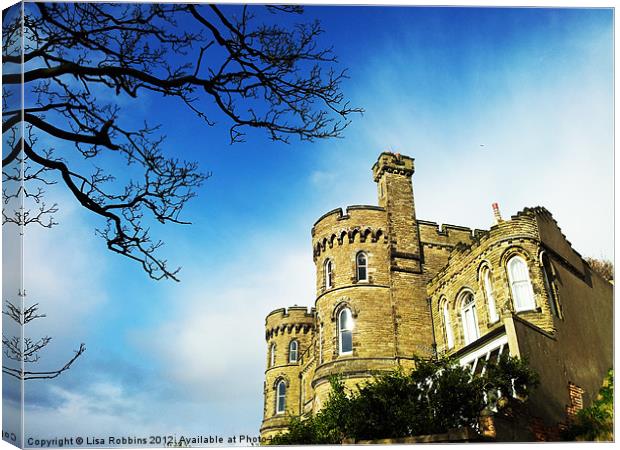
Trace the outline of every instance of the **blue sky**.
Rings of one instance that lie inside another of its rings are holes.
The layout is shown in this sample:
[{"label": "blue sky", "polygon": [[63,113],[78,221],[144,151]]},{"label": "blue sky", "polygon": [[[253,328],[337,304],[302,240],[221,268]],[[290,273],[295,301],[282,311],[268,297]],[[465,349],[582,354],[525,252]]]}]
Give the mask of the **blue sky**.
[{"label": "blue sky", "polygon": [[37,300],[48,317],[31,329],[32,334],[49,334],[55,337],[40,366],[61,362],[82,341],[88,350],[71,370],[56,380],[26,385],[26,436],[91,433],[138,436],[142,434],[257,434],[262,416],[262,386],[265,361],[264,316],[273,309],[291,304],[313,305],[315,283],[310,240],[310,226],[325,211],[350,204],[376,204],[376,190],[369,170],[381,151],[392,150],[415,157],[414,191],[418,218],[485,229],[492,224],[491,202],[498,201],[505,217],[527,206],[543,205],[550,210],[575,248],[584,255],[613,258],[613,18],[611,10],[360,7],[307,7],[304,20],[320,19],[325,30],[321,43],[331,45],[350,74],[342,89],[353,105],[365,108],[340,139],[310,143],[273,144],[264,133],[251,132],[244,144],[229,145],[225,119],[210,129],[182,105],[147,94],[137,102],[119,99],[137,121],[145,116],[163,125],[169,154],[198,161],[203,169],[214,173],[184,212],[193,226],[153,226],[153,234],[167,242],[164,252],[172,264],[182,265],[181,283],[151,281],[134,263],[108,252],[92,230],[102,224],[74,204],[65,191],[54,189],[50,193],[60,205],[59,226],[51,230],[29,230],[26,241],[26,281],[31,299]]}]

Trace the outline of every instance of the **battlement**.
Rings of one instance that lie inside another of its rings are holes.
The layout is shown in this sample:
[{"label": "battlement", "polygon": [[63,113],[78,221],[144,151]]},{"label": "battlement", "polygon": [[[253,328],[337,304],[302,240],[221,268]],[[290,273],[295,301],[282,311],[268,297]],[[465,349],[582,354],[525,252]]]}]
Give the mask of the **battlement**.
[{"label": "battlement", "polygon": [[303,331],[307,332],[314,327],[315,307],[309,308],[303,306],[293,306],[286,308],[281,308],[274,310],[268,314],[265,321],[266,333],[267,340],[272,336],[287,331],[290,333]]},{"label": "battlement", "polygon": [[298,306],[291,306],[287,308],[279,308],[272,311],[266,316],[266,323],[275,320],[282,320],[287,319],[304,321],[309,318],[311,319],[314,318],[315,309],[314,307]]},{"label": "battlement", "polygon": [[[440,282],[443,278],[450,275],[451,271],[458,270],[458,264],[454,264],[455,260],[466,257],[471,254],[478,248],[482,246],[489,246],[510,239],[540,239],[536,220],[537,210],[527,208],[511,217],[511,220],[504,220],[493,226],[488,231],[478,230],[474,230],[470,237],[471,238],[469,242],[462,241],[455,244],[449,256],[448,265],[441,270],[430,280],[429,285],[433,286]],[[459,227],[463,233],[466,229],[463,227]],[[540,211],[544,210],[549,215],[547,209],[541,208]]]},{"label": "battlement", "polygon": [[325,223],[330,224],[338,223],[342,221],[354,221],[359,218],[367,218],[367,213],[372,215],[374,211],[380,214],[376,215],[384,220],[385,209],[379,206],[367,205],[351,205],[346,208],[346,214],[344,213],[342,208],[336,208],[322,215],[314,224],[311,232],[313,237],[314,237],[319,224]]},{"label": "battlement", "polygon": [[538,206],[534,207],[527,207],[517,213],[512,219],[517,219],[526,217],[536,222],[538,232],[540,239],[548,249],[550,249],[562,258],[575,270],[579,273],[583,275],[583,259],[580,253],[573,248],[571,243],[566,237],[553,216],[545,207]]},{"label": "battlement", "polygon": [[545,217],[552,218],[552,214],[544,207],[540,206],[533,207],[526,207],[516,213],[515,215],[511,216],[511,220],[514,220],[524,216],[530,216],[528,217],[539,215]]},{"label": "battlement", "polygon": [[442,224],[441,226],[435,222],[422,220],[418,220],[418,222],[421,243],[454,246],[460,243],[464,243],[468,244],[479,238],[483,234],[487,232],[485,230],[473,229],[466,227],[448,224]]},{"label": "battlement", "polygon": [[363,242],[378,242],[386,240],[387,218],[385,209],[377,206],[363,205],[352,205],[346,208],[346,215],[341,208],[335,209],[323,215],[315,224],[312,229],[313,245],[313,257],[317,257],[328,248],[332,248],[336,245],[342,245],[346,243]]},{"label": "battlement", "polygon": [[382,152],[377,161],[372,167],[374,181],[378,182],[384,173],[394,173],[410,177],[412,176],[415,170],[413,158],[398,153]]}]

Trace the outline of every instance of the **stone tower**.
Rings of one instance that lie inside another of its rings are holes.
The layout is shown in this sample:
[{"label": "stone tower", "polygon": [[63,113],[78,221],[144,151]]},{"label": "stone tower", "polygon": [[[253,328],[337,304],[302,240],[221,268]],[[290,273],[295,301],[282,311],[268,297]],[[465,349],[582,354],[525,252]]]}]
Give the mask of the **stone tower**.
[{"label": "stone tower", "polygon": [[[348,387],[354,388],[378,372],[390,370],[398,366],[412,367],[414,355],[427,356],[432,352],[432,326],[425,285],[434,273],[425,273],[423,247],[413,201],[412,176],[414,172],[414,160],[409,157],[391,153],[382,153],[372,170],[374,179],[378,183],[379,206],[355,205],[327,212],[316,221],[312,229],[313,255],[316,272],[316,299],[312,317],[302,308],[280,309],[268,314],[266,335],[268,354],[265,388],[265,408],[261,434],[265,439],[285,430],[292,416],[320,410],[331,389],[329,378],[337,374]],[[298,339],[300,356],[297,362],[291,362],[286,356],[291,339]],[[281,381],[286,389],[286,408],[278,408],[278,385]],[[446,262],[448,252],[444,249],[440,264],[430,264],[438,267]],[[271,355],[275,348],[275,360]],[[430,259],[436,259],[430,252]]]},{"label": "stone tower", "polygon": [[[316,222],[312,230],[315,243],[314,260],[316,267],[317,290],[315,306],[317,315],[318,337],[316,368],[312,383],[317,394],[313,406],[314,411],[320,409],[330,390],[329,377],[333,375],[341,375],[347,385],[353,386],[369,376],[375,370],[383,370],[394,367],[395,341],[390,295],[389,256],[389,241],[386,233],[387,227],[385,209],[381,207],[358,205],[348,207],[345,214],[340,208],[327,213]],[[350,331],[351,345],[342,339],[342,314],[349,314],[353,325]]]},{"label": "stone tower", "polygon": [[[300,361],[303,354],[309,351],[312,339],[315,314],[313,309],[309,310],[305,307],[298,307],[294,306],[286,309],[282,308],[273,311],[267,316],[265,325],[267,352],[264,392],[264,408],[262,432],[269,434],[270,430],[279,430],[288,425],[291,416],[299,416],[301,412],[300,396],[301,380],[301,368]],[[278,387],[282,382],[286,401],[278,406]]]},{"label": "stone tower", "polygon": [[383,152],[373,167],[374,179],[378,186],[379,205],[386,209],[387,231],[389,238],[389,279],[392,306],[394,318],[396,358],[407,362],[412,355],[427,356],[431,351],[432,333],[430,312],[427,301],[426,284],[430,276],[424,273],[424,261],[414,203],[412,179],[415,170],[413,159],[405,155]]}]

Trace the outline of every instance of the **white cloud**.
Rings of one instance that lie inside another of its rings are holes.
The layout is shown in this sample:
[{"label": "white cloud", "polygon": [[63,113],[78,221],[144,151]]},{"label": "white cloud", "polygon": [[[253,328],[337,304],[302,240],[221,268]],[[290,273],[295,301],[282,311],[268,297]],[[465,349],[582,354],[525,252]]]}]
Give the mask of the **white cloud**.
[{"label": "white cloud", "polygon": [[[366,107],[365,117],[352,125],[347,140],[322,146],[322,164],[316,171],[329,170],[336,173],[333,181],[318,187],[325,201],[325,210],[352,203],[376,203],[376,189],[369,170],[381,151],[389,150],[413,156],[416,161],[416,172],[413,178],[416,209],[418,218],[479,228],[488,228],[492,223],[491,203],[499,202],[504,215],[509,216],[526,207],[539,205],[549,208],[576,250],[585,255],[613,257],[613,107],[610,82],[601,79],[600,72],[590,70],[600,56],[595,42],[589,52],[584,50],[583,65],[556,79],[550,76],[540,80],[515,62],[513,71],[504,74],[505,79],[495,80],[505,91],[477,105],[457,101],[445,111],[450,115],[443,118],[440,113],[420,110],[420,103],[427,101],[419,90],[407,91],[403,89],[403,75],[410,69],[409,62],[395,58],[388,68],[369,66],[368,71],[377,89],[370,92],[361,90],[356,101]],[[362,79],[356,86],[367,86]]]},{"label": "white cloud", "polygon": [[103,306],[107,300],[106,287],[103,279],[106,268],[105,257],[109,253],[95,235],[93,227],[86,222],[83,209],[77,206],[75,200],[57,192],[52,192],[49,197],[61,205],[60,211],[55,215],[59,225],[49,229],[30,224],[26,229],[24,243],[24,283],[27,293],[26,304],[39,303],[39,312],[48,316],[34,321],[27,326],[27,333],[33,336],[44,334],[53,336],[55,340],[69,339],[74,340],[78,339],[93,325],[93,321],[97,316],[97,309]]},{"label": "white cloud", "polygon": [[174,291],[169,303],[176,306],[166,320],[152,328],[139,330],[132,334],[134,343],[160,362],[162,376],[180,392],[204,405],[204,412],[233,424],[238,421],[239,411],[245,411],[259,426],[258,419],[262,410],[262,382],[266,358],[263,323],[265,316],[273,309],[297,304],[311,306],[314,295],[314,269],[310,248],[299,248],[297,244],[290,245],[277,236],[247,236],[248,242],[261,242],[245,249],[243,256],[231,255],[230,262],[213,273],[185,272],[185,282]]},{"label": "white cloud", "polygon": [[57,386],[50,386],[50,393],[54,400],[54,405],[34,405],[27,403],[25,413],[26,418],[25,429],[26,439],[31,438],[39,439],[43,438],[87,436],[105,437],[106,441],[109,436],[147,436],[160,433],[179,433],[182,423],[178,427],[170,424],[162,414],[154,414],[147,409],[151,404],[149,392],[129,392],[116,383],[106,382],[95,382],[82,389],[68,389]]}]

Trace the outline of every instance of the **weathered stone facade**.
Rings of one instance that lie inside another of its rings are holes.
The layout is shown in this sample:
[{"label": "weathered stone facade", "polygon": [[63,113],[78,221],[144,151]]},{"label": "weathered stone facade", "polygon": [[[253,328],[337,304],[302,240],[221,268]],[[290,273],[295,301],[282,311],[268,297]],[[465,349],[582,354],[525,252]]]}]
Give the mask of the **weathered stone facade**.
[{"label": "weathered stone facade", "polygon": [[[316,267],[316,299],[314,308],[293,307],[273,311],[266,318],[267,363],[264,392],[264,417],[260,435],[267,439],[285,430],[291,418],[319,410],[329,394],[329,376],[338,375],[352,388],[381,371],[412,367],[413,356],[430,356],[437,353],[450,353],[475,370],[479,358],[495,357],[504,351],[516,356],[526,356],[541,376],[542,393],[531,400],[533,418],[544,425],[563,423],[569,398],[569,384],[584,390],[584,403],[591,401],[612,362],[612,286],[593,273],[578,253],[574,251],[547,210],[540,208],[526,209],[484,231],[417,220],[413,199],[414,159],[399,154],[382,153],[372,170],[378,189],[378,206],[356,206],[330,211],[317,220],[312,229],[313,256]],[[518,435],[523,439],[540,437],[535,433]],[[575,335],[583,338],[577,346]]]}]

